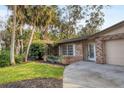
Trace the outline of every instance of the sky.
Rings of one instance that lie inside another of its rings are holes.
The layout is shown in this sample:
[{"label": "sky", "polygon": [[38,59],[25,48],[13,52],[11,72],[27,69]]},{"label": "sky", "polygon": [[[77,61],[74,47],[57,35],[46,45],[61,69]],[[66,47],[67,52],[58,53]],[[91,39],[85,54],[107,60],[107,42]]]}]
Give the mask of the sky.
[{"label": "sky", "polygon": [[109,8],[105,9],[104,8],[105,18],[105,22],[103,26],[103,28],[106,28],[121,21],[124,21],[124,5],[114,5]]},{"label": "sky", "polygon": [[[124,5],[113,5],[109,7],[104,9],[103,11],[105,15],[104,20],[105,18],[105,21],[102,27],[102,29],[104,29],[119,22],[124,20]],[[7,6],[0,6],[0,19],[3,18],[1,19],[6,20],[10,14],[10,13],[6,7]]]}]

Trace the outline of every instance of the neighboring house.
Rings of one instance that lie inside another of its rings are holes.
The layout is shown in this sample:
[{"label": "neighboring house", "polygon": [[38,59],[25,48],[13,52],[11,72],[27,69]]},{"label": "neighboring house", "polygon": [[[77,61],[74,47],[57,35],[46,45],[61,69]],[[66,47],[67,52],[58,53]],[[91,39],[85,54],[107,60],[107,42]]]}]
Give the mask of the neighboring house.
[{"label": "neighboring house", "polygon": [[59,55],[63,55],[64,56],[64,60],[63,63],[65,64],[69,64],[78,61],[82,60],[87,61],[95,62],[101,64],[111,64],[120,65],[124,65],[124,21],[121,22],[110,27],[106,29],[91,36],[87,37],[83,37],[79,38],[71,39],[64,40],[58,43],[58,49]]}]

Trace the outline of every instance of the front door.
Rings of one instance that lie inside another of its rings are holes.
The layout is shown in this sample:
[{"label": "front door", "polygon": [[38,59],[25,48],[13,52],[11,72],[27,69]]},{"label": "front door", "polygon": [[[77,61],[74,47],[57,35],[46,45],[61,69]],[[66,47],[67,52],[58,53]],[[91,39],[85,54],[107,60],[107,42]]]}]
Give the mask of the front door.
[{"label": "front door", "polygon": [[95,43],[89,43],[88,46],[88,60],[95,61],[96,61],[96,54],[95,51],[96,53],[95,48]]}]

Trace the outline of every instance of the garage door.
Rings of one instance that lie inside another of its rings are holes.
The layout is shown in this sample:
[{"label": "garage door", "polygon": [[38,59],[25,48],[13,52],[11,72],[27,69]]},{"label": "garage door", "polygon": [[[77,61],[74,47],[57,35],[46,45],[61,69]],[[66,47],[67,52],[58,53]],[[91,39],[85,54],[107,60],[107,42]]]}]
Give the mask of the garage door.
[{"label": "garage door", "polygon": [[106,62],[109,64],[122,65],[124,65],[124,40],[113,40],[111,41],[106,41],[105,46],[106,58]]}]

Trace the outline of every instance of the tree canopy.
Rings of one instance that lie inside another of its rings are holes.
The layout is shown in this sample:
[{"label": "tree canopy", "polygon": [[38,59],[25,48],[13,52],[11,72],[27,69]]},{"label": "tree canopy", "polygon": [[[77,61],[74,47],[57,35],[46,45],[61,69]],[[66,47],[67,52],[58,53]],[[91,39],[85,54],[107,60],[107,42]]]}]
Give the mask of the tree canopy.
[{"label": "tree canopy", "polygon": [[[58,41],[63,39],[67,39],[71,38],[80,37],[84,35],[91,35],[99,31],[101,27],[104,22],[104,14],[103,9],[107,6],[97,5],[88,5],[84,6],[76,5],[67,5],[63,6],[49,5],[16,5],[14,6],[7,6],[10,11],[12,11],[12,14],[7,21],[6,30],[5,28],[6,37],[8,37],[4,39],[6,43],[6,47],[10,47],[11,51],[11,58],[13,61],[14,63],[14,53],[16,53],[16,55],[24,54],[25,56],[25,61],[27,61],[29,53],[29,50],[33,40],[49,40]],[[1,25],[1,20],[0,23]]]}]

